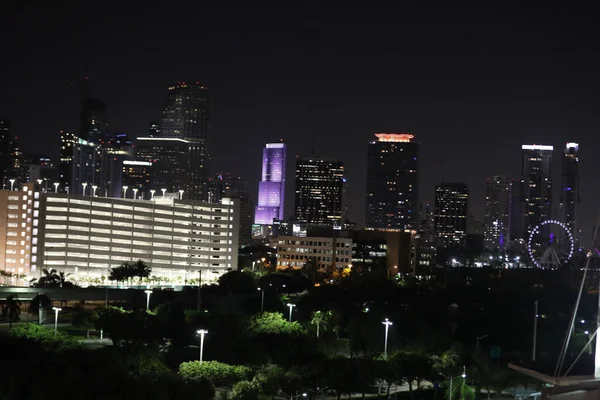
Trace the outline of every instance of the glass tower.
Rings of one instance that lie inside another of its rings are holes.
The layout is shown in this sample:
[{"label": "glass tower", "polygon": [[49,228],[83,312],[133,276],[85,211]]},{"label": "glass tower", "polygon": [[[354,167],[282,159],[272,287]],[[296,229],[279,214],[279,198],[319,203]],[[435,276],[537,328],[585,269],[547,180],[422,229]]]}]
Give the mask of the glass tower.
[{"label": "glass tower", "polygon": [[283,220],[284,206],[285,173],[286,151],[286,146],[282,143],[270,143],[263,149],[261,182],[259,184],[258,205],[256,206],[254,223],[260,225],[272,225],[274,219]]},{"label": "glass tower", "polygon": [[565,147],[562,163],[562,184],[561,201],[560,205],[561,209],[561,219],[571,231],[574,239],[576,248],[580,248],[581,233],[580,220],[580,203],[579,166],[579,147],[578,143],[567,143]]},{"label": "glass tower", "polygon": [[437,244],[443,247],[460,247],[466,245],[467,227],[468,203],[468,188],[466,184],[462,183],[443,183],[440,185],[436,186],[435,195],[434,227]]},{"label": "glass tower", "polygon": [[522,151],[521,202],[525,225],[522,230],[523,232],[522,239],[527,239],[531,231],[543,221],[551,218],[552,204],[552,170],[551,172],[553,146],[543,145],[522,145]]}]

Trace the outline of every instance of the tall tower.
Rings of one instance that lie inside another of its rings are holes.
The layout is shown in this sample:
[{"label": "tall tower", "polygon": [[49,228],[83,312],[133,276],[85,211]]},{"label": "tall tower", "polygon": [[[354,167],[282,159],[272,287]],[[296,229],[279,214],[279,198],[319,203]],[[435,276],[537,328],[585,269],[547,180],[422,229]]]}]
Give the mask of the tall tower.
[{"label": "tall tower", "polygon": [[505,176],[495,176],[486,180],[485,218],[484,223],[484,239],[486,248],[491,249],[499,249],[504,250],[509,245],[511,238],[512,213],[514,205],[514,182],[509,178]]},{"label": "tall tower", "polygon": [[437,245],[445,247],[462,246],[466,245],[467,229],[468,203],[468,188],[466,184],[462,183],[443,183],[440,185],[436,186],[435,195],[434,228]]},{"label": "tall tower", "polygon": [[8,183],[8,177],[10,161],[11,145],[10,147],[11,140],[11,136],[10,121],[6,120],[0,120],[0,171],[2,182],[2,188],[6,188]]},{"label": "tall tower", "polygon": [[416,230],[419,226],[418,203],[418,161],[419,145],[412,134],[398,134],[376,133],[377,140],[369,143],[368,152],[367,177],[366,228],[372,229],[409,230]]},{"label": "tall tower", "polygon": [[285,165],[286,165],[286,146],[282,143],[268,143],[263,150],[262,161],[262,170],[261,181],[259,185],[258,205],[256,206],[254,223],[261,225],[272,225],[274,219],[283,220],[284,216]]},{"label": "tall tower", "polygon": [[79,138],[95,144],[99,143],[108,132],[108,126],[106,114],[107,107],[106,103],[97,99],[89,97],[84,97],[82,100],[82,105],[80,117],[80,127]]},{"label": "tall tower", "polygon": [[203,200],[204,194],[208,156],[207,144],[210,124],[210,90],[197,82],[178,82],[177,84],[170,86],[167,102],[163,110],[158,133],[159,137],[183,139],[189,142],[189,158],[187,170],[187,175],[184,190],[190,200]]},{"label": "tall tower", "polygon": [[580,200],[579,165],[579,147],[578,143],[566,143],[562,161],[562,187],[560,204],[561,212],[561,219],[571,231],[575,242],[576,249],[581,248]]},{"label": "tall tower", "polygon": [[323,157],[312,156],[297,158],[296,168],[295,219],[314,226],[334,227],[341,226],[344,212],[342,203],[344,187],[344,169],[342,161],[323,158]]},{"label": "tall tower", "polygon": [[552,158],[553,146],[545,145],[522,145],[521,199],[523,216],[522,221],[526,224],[523,228],[523,235],[522,239],[527,239],[532,229],[541,222],[551,218],[552,214]]}]

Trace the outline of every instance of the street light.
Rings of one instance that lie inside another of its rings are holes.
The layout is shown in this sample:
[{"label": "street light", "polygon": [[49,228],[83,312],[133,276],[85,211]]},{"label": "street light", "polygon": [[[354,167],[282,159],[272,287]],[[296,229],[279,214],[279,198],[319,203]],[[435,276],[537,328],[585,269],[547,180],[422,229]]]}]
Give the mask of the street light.
[{"label": "street light", "polygon": [[147,310],[149,310],[150,299],[151,293],[152,295],[152,290],[145,290],[145,292],[147,296]]},{"label": "street light", "polygon": [[128,186],[124,186],[122,187],[123,193],[123,198],[126,198],[126,194],[127,192]]},{"label": "street light", "polygon": [[42,179],[37,179],[38,186],[41,188],[41,185],[43,181]]},{"label": "street light", "polygon": [[168,190],[165,188],[163,188],[161,189],[162,193],[162,197],[164,200],[165,196],[165,192]]},{"label": "street light", "polygon": [[388,359],[387,358],[387,352],[388,334],[389,326],[393,325],[393,324],[388,318],[384,318],[386,319],[381,323],[385,325],[385,332],[384,351],[384,358]]},{"label": "street light", "polygon": [[203,361],[203,356],[204,338],[205,334],[207,334],[209,330],[201,329],[196,332],[200,335],[200,352],[199,359],[200,365]]},{"label": "street light", "polygon": [[453,380],[454,379],[461,377],[463,380],[463,384],[464,386],[466,375],[466,370],[464,365],[463,368],[463,373],[459,376],[453,377],[451,376],[449,377],[445,375],[440,373],[440,375],[449,380],[450,385],[449,386],[449,398],[452,398]]},{"label": "street light", "polygon": [[55,189],[55,193],[58,193],[58,190],[59,184],[60,183],[56,182],[54,184]]},{"label": "street light", "polygon": [[292,311],[295,306],[296,308],[296,305],[291,303],[287,303],[287,305],[289,308],[289,321],[291,324],[292,320]]},{"label": "street light", "polygon": [[139,189],[137,188],[133,188],[135,189],[132,189],[134,194],[133,197],[134,201],[137,197],[137,193]]},{"label": "street light", "polygon": [[182,195],[183,197],[184,190],[180,189],[179,192],[179,200],[182,200]]},{"label": "street light", "polygon": [[14,187],[15,179],[9,179],[9,181],[11,185],[11,191],[15,190],[14,189]]},{"label": "street light", "polygon": [[150,190],[151,196],[151,200],[154,200],[154,195],[156,190]]},{"label": "street light", "polygon": [[87,188],[88,183],[82,183],[83,188],[83,192],[82,195],[85,196],[86,186]]},{"label": "street light", "polygon": [[53,307],[53,309],[55,312],[55,321],[54,332],[56,336],[57,332],[58,316],[59,312],[63,309],[57,307]]},{"label": "street light", "polygon": [[95,197],[96,195],[96,191],[98,187],[97,185],[93,185],[92,188],[92,197]]},{"label": "street light", "polygon": [[264,295],[265,291],[263,290],[259,287],[260,288],[256,288],[260,291],[261,291],[261,313],[265,312],[264,311]]}]

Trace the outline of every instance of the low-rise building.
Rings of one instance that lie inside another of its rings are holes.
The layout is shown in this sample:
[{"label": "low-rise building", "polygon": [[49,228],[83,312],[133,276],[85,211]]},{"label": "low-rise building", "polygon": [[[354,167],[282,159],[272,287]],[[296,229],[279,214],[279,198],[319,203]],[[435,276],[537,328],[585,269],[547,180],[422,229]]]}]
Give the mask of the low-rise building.
[{"label": "low-rise building", "polygon": [[315,261],[318,268],[323,269],[333,268],[337,270],[342,270],[350,267],[352,260],[352,238],[326,237],[310,237],[280,236],[274,240],[274,244],[277,248],[277,269],[283,269],[292,268],[296,269],[301,268],[311,259]]}]

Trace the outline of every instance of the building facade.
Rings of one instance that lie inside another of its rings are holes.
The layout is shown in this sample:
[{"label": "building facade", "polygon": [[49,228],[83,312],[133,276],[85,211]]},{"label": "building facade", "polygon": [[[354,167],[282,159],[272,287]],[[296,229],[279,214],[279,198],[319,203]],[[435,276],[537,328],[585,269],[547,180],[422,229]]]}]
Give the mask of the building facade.
[{"label": "building facade", "polygon": [[308,237],[280,236],[273,241],[277,248],[277,269],[284,269],[291,268],[298,269],[303,267],[310,260],[314,260],[318,268],[322,270],[331,269],[335,271],[339,271],[349,268],[352,262],[352,238],[316,237]]},{"label": "building facade", "polygon": [[152,171],[153,163],[149,161],[129,160],[125,160],[122,164],[122,186],[131,189],[132,195],[136,190],[136,198],[147,199],[151,198],[150,192]]},{"label": "building facade", "polygon": [[344,211],[343,206],[343,196],[345,183],[343,162],[339,160],[333,160],[314,156],[316,157],[298,157],[296,165],[295,214],[295,219],[310,225],[319,226],[340,227],[343,222]]},{"label": "building facade", "polygon": [[522,152],[521,196],[524,227],[520,230],[523,232],[522,239],[526,240],[529,236],[532,230],[543,221],[547,220],[552,218],[552,160],[553,146],[543,145],[522,145]]},{"label": "building facade", "polygon": [[11,131],[10,120],[0,119],[0,170],[2,181],[2,187],[5,188],[7,187],[9,177],[8,176],[10,161],[10,155]]},{"label": "building facade", "polygon": [[419,145],[411,134],[394,134],[380,133],[375,135],[378,139],[369,143],[368,152],[367,179],[366,222],[366,229],[401,230],[417,230],[419,226],[418,199],[418,169]]},{"label": "building facade", "polygon": [[[177,138],[160,138],[140,137],[137,139],[136,158],[139,161],[145,161],[153,164],[151,169],[152,173],[149,184],[149,190],[154,190],[159,193],[164,188],[167,192],[174,193],[184,189],[184,195],[183,199],[193,199],[190,193],[185,192],[185,190],[188,186],[188,169],[190,153],[190,141]],[[145,193],[146,197],[149,197],[149,193]]]},{"label": "building facade", "polygon": [[79,137],[87,142],[96,143],[100,142],[108,132],[107,113],[107,104],[104,102],[94,98],[88,97],[84,97],[82,101],[80,120],[80,128]]},{"label": "building facade", "polygon": [[512,220],[515,197],[515,182],[511,179],[505,176],[496,176],[486,179],[485,219],[484,217],[484,237],[485,247],[492,250],[495,249],[505,250],[509,245],[511,240],[512,224]]},{"label": "building facade", "polygon": [[223,199],[222,205],[157,198],[153,201],[72,195],[64,193],[43,193],[38,185],[28,184],[21,189],[13,191],[0,191],[0,221],[5,220],[5,231],[0,230],[0,251],[3,245],[4,262],[1,269],[38,278],[42,268],[51,268],[74,274],[74,278],[107,276],[109,269],[127,262],[142,260],[152,267],[152,275],[163,277],[171,282],[181,282],[197,276],[200,270],[210,272],[204,279],[215,279],[222,274],[237,267],[239,204],[235,199]]},{"label": "building facade", "polygon": [[580,199],[579,166],[579,144],[570,142],[566,144],[564,151],[562,162],[562,186],[560,207],[561,211],[561,220],[571,231],[575,244],[575,248],[578,249],[582,247],[581,242]]},{"label": "building facade", "polygon": [[272,225],[274,220],[284,220],[284,210],[286,159],[286,146],[282,143],[268,143],[263,150],[262,161],[262,168],[261,181],[259,182],[258,203],[256,207],[254,218],[254,223],[260,225]]},{"label": "building facade", "polygon": [[468,188],[466,184],[462,183],[443,183],[440,185],[436,186],[434,212],[434,227],[436,243],[438,246],[447,247],[463,246],[466,244],[467,232],[468,201]]},{"label": "building facade", "polygon": [[163,110],[157,134],[160,138],[185,139],[188,144],[188,159],[186,179],[183,189],[190,200],[203,200],[206,181],[206,172],[208,157],[208,139],[210,124],[210,90],[198,82],[178,82],[177,84],[170,86],[167,102]]}]

